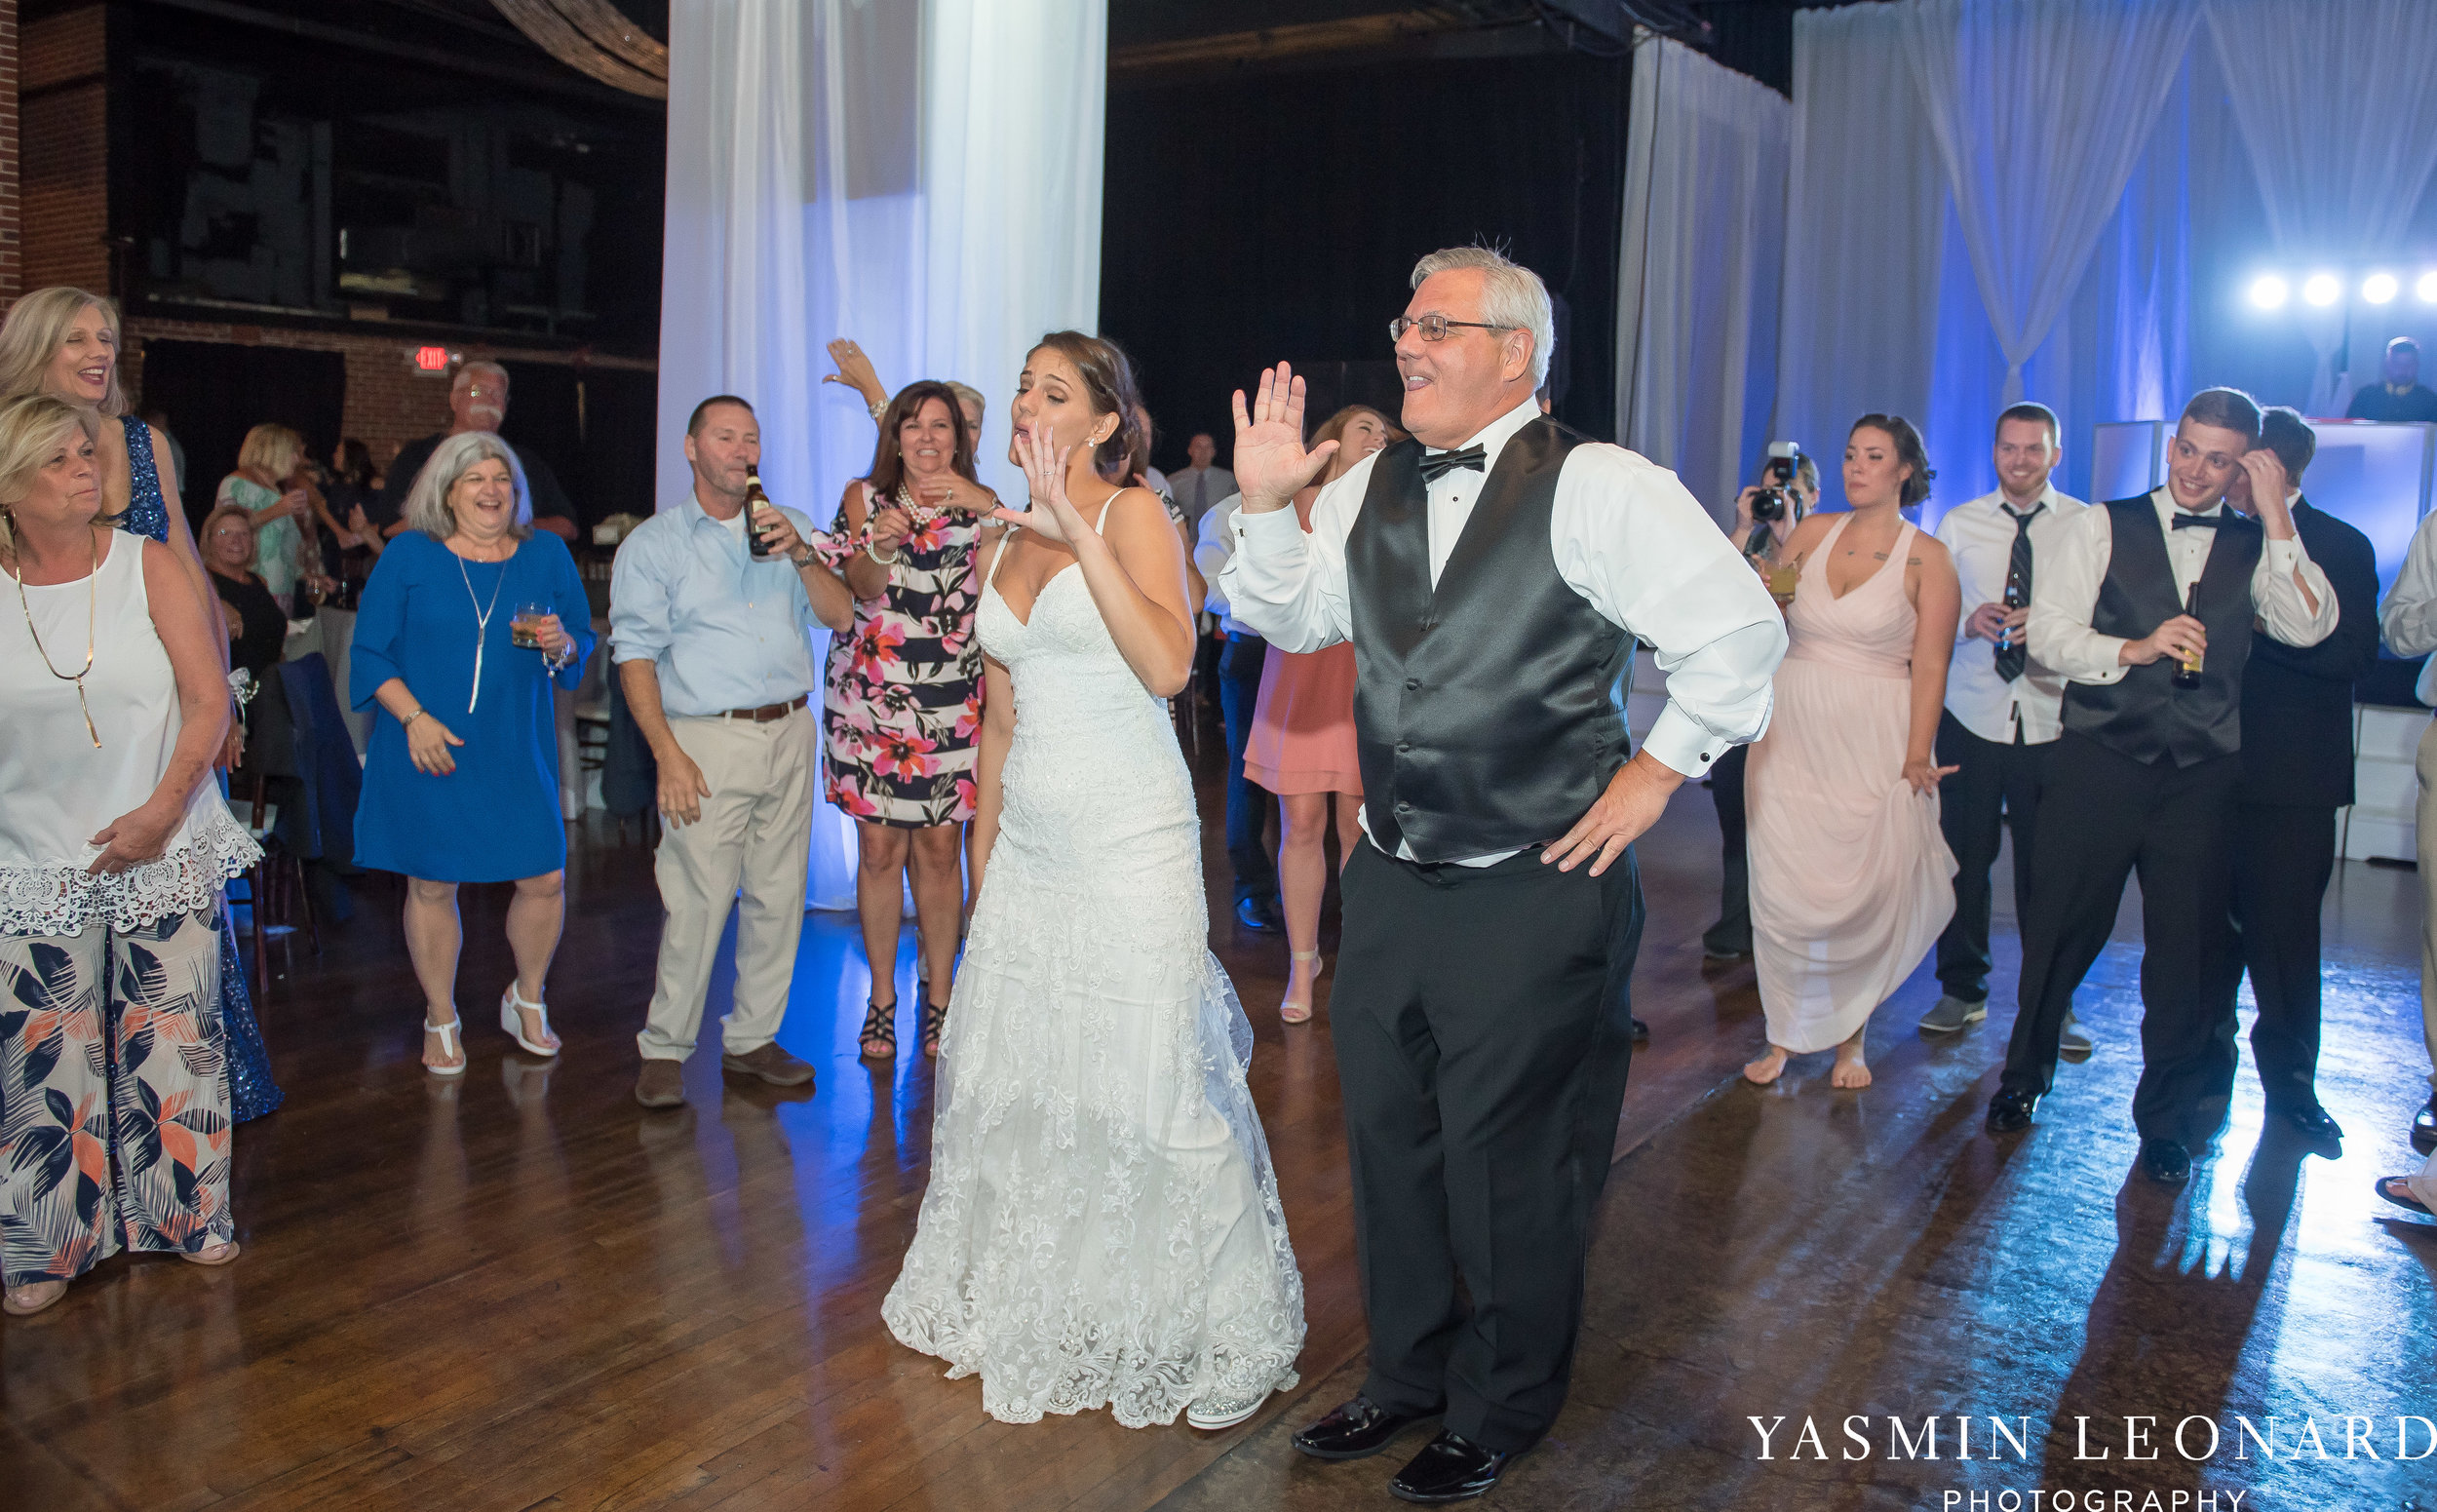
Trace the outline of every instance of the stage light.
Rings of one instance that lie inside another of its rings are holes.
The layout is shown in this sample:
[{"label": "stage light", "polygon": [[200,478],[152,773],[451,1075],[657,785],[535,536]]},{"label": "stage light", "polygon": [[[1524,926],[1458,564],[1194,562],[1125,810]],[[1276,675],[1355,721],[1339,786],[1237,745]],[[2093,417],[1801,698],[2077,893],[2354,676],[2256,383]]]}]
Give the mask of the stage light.
[{"label": "stage light", "polygon": [[2341,291],[2340,281],[2332,273],[2320,273],[2309,276],[2302,285],[2302,293],[2305,301],[2314,305],[2324,306],[2332,304],[2340,297]]},{"label": "stage light", "polygon": [[[2249,290],[2249,297],[2256,306],[2269,310],[2280,308],[2286,301],[2289,291],[2285,280],[2275,274],[2264,274],[2254,281]],[[2437,282],[2437,274],[2431,274],[2430,279]]]},{"label": "stage light", "polygon": [[2361,286],[2361,296],[2367,303],[2382,305],[2394,300],[2399,291],[2398,280],[2391,274],[2380,272],[2370,275]]},{"label": "stage light", "polygon": [[2437,303],[2437,269],[2422,274],[2416,285],[2416,292],[2418,299],[2425,303]]}]

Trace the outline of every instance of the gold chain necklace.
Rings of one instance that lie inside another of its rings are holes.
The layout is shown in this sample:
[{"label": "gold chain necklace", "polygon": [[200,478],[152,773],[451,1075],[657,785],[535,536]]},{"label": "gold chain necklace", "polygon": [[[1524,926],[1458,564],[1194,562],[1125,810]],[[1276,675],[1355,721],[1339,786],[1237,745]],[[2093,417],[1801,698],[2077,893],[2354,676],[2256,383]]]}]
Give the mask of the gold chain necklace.
[{"label": "gold chain necklace", "polygon": [[97,580],[101,562],[98,534],[92,534],[93,563],[89,578],[88,649],[83,667],[75,674],[61,674],[50,659],[32,620],[23,581],[24,562],[21,549],[16,553],[16,578],[21,609],[36,649],[54,678],[74,682],[80,706],[94,749],[102,749],[91,715],[83,680],[95,665],[97,593]]}]

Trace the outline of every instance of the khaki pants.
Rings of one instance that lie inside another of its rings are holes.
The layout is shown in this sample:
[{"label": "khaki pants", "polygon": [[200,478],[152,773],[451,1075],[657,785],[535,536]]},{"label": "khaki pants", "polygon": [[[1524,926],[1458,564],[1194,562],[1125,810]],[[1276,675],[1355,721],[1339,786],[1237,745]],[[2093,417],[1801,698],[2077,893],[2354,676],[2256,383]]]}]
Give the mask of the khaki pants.
[{"label": "khaki pants", "polygon": [[2417,747],[2416,767],[2418,780],[2416,848],[2422,889],[2421,1001],[2424,1037],[2430,1059],[2432,1101],[2437,1101],[2437,721],[2433,721]]},{"label": "khaki pants", "polygon": [[727,1054],[746,1054],[774,1040],[784,1019],[805,907],[818,717],[808,707],[770,723],[716,718],[672,717],[672,733],[712,788],[698,822],[681,828],[666,823],[655,858],[655,874],[667,912],[646,1027],[638,1039],[643,1059],[684,1060],[695,1048],[712,965],[731,907],[742,891],[734,998],[721,1037]]}]

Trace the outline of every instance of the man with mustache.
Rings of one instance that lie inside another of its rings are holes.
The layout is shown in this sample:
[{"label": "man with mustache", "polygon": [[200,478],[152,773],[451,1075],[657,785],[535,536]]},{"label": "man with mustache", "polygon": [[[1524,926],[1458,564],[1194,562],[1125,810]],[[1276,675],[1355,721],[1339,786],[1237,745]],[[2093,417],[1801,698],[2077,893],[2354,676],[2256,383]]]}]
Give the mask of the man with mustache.
[{"label": "man with mustache", "polygon": [[[1343,1090],[1372,1364],[1362,1392],[1296,1436],[1299,1451],[1326,1460],[1373,1455],[1412,1423],[1443,1415],[1442,1431],[1391,1483],[1398,1497],[1433,1503],[1481,1495],[1550,1429],[1567,1394],[1593,1208],[1609,1166],[1631,1051],[1630,981],[1644,914],[1632,846],[1679,786],[1764,729],[1786,632],[1766,590],[1674,475],[1620,447],[1591,443],[1540,413],[1554,317],[1540,278],[1490,250],[1463,247],[1421,258],[1405,314],[1391,323],[1410,439],[1359,462],[1319,493],[1307,534],[1290,504],[1336,448],[1302,445],[1303,387],[1283,365],[1265,375],[1254,406],[1237,394],[1234,464],[1242,495],[1223,590],[1238,617],[1288,652],[1352,640],[1359,653],[1356,721],[1368,838],[1342,872],[1344,937],[1330,1013]],[[1656,646],[1671,701],[1637,754],[1612,697],[1637,637]]]},{"label": "man with mustache", "polygon": [[[498,432],[508,410],[510,382],[504,367],[480,359],[463,364],[452,380],[449,396],[450,429],[406,444],[389,466],[375,506],[367,509],[368,521],[388,539],[404,529],[401,514],[415,478],[445,436],[471,431]],[[511,444],[528,483],[533,525],[573,544],[578,529],[574,508],[550,466],[529,447]]]}]

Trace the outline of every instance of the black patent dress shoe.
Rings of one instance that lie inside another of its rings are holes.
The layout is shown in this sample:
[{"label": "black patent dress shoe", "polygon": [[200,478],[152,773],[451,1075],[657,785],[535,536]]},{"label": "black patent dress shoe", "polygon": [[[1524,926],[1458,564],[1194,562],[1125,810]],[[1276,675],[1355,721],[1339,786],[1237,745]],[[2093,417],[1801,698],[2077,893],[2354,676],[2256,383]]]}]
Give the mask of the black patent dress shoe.
[{"label": "black patent dress shoe", "polygon": [[1989,1105],[1986,1122],[1987,1131],[1993,1134],[2007,1134],[2020,1132],[2031,1126],[2040,1096],[2025,1091],[2001,1091],[1992,1097]]},{"label": "black patent dress shoe", "polygon": [[1632,1041],[1636,1046],[1647,1044],[1650,1038],[1650,1029],[1646,1023],[1637,1018],[1631,1019],[1631,1033]]},{"label": "black patent dress shoe", "polygon": [[1271,932],[1281,929],[1283,921],[1276,905],[1260,898],[1248,897],[1238,901],[1235,910],[1237,919],[1245,928],[1261,932]]},{"label": "black patent dress shoe", "polygon": [[2410,1139],[2414,1149],[2423,1154],[2437,1152],[2437,1098],[2433,1098],[2428,1105],[2417,1112],[2412,1123]]},{"label": "black patent dress shoe", "polygon": [[2314,1104],[2272,1110],[2272,1116],[2279,1118],[2307,1139],[2318,1144],[2340,1143],[2344,1136],[2341,1127],[2320,1106]]},{"label": "black patent dress shoe", "polygon": [[2188,1181],[2191,1169],[2190,1155],[2185,1144],[2175,1139],[2151,1138],[2143,1141],[2140,1159],[2142,1171],[2150,1181],[2165,1184],[2180,1184]]},{"label": "black patent dress shoe", "polygon": [[1444,1429],[1389,1482],[1390,1493],[1405,1501],[1425,1504],[1449,1503],[1480,1497],[1493,1489],[1516,1454],[1489,1449]]},{"label": "black patent dress shoe", "polygon": [[1350,1460],[1377,1454],[1407,1429],[1436,1414],[1396,1414],[1359,1393],[1312,1424],[1295,1434],[1292,1443],[1299,1453],[1325,1460]]}]

